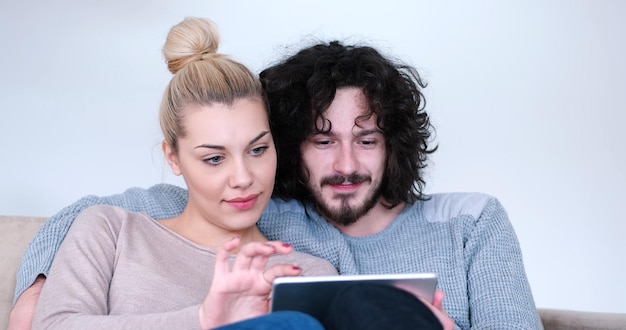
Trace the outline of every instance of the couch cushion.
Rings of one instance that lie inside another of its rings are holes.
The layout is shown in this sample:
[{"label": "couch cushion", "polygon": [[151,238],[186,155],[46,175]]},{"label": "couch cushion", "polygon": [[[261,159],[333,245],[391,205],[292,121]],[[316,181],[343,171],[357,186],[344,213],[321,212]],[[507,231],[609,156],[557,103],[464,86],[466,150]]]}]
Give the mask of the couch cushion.
[{"label": "couch cushion", "polygon": [[8,324],[8,319],[12,304],[15,286],[15,275],[22,255],[28,244],[40,226],[47,218],[41,217],[11,216],[0,216],[0,284],[0,323],[0,329],[6,329]]},{"label": "couch cushion", "polygon": [[545,330],[573,330],[577,329],[592,330],[621,330],[626,329],[626,313],[608,313],[581,311],[539,308],[538,311]]}]

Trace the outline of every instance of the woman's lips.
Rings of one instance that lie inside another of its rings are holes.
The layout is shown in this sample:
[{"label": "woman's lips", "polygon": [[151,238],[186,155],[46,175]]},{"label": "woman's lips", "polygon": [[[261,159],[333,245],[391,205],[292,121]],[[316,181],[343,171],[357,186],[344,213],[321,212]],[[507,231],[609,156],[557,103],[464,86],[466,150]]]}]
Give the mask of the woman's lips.
[{"label": "woman's lips", "polygon": [[242,211],[250,209],[254,206],[258,198],[258,194],[254,194],[256,195],[245,196],[247,197],[236,198],[228,200],[226,200],[226,203],[236,209]]}]

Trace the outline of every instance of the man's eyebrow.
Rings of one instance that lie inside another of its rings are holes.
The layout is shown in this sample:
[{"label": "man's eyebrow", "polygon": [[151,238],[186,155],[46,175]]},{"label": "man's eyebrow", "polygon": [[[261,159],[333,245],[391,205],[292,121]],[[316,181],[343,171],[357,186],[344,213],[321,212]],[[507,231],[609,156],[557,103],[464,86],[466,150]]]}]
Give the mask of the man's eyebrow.
[{"label": "man's eyebrow", "polygon": [[380,130],[376,128],[371,128],[373,129],[366,129],[355,132],[354,136],[357,137],[363,137],[369,135],[376,134],[380,134],[381,132]]},{"label": "man's eyebrow", "polygon": [[[379,134],[383,133],[379,130],[381,129],[373,128],[371,129],[365,129],[356,131],[353,135],[353,136],[358,138],[374,134]],[[315,132],[310,135],[313,136],[320,136],[318,135],[333,137],[337,134],[331,131],[330,131],[328,132]]]},{"label": "man's eyebrow", "polygon": [[313,132],[309,135],[312,136],[316,136],[320,135],[329,136],[335,136],[337,135],[333,132],[331,131],[325,132],[327,131],[316,131],[318,132]]},{"label": "man's eyebrow", "polygon": [[[225,150],[224,146],[208,144],[202,144],[200,145],[195,147],[194,149],[203,148],[216,149],[221,150]],[[263,131],[255,137],[249,141],[248,145],[254,144],[256,142],[266,135],[269,134],[269,131]]]}]

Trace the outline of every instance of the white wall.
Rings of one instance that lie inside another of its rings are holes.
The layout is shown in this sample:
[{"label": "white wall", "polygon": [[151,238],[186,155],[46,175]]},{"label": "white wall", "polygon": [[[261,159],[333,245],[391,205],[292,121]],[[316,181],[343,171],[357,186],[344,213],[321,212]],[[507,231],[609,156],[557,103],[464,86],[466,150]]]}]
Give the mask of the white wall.
[{"label": "white wall", "polygon": [[97,1],[67,0],[1,1],[0,6],[0,136],[3,144],[0,165],[0,214],[49,216],[85,194],[109,195],[133,186],[146,187],[159,182],[179,183],[163,165],[159,143],[161,138],[156,115],[161,93],[169,78],[159,50],[170,27],[186,16],[206,16],[217,23],[223,39],[221,51],[229,53],[258,72],[284,53],[284,48],[310,36],[365,41],[416,66],[429,83],[426,94],[440,149],[434,156],[428,175],[428,191],[482,191],[498,196],[508,210],[522,246],[528,274],[538,307],[626,312],[626,251],[624,207],[626,200],[625,153],[626,132],[622,128],[626,119],[626,37],[626,2],[620,1],[388,1],[367,3],[363,1],[297,1],[119,0]]}]

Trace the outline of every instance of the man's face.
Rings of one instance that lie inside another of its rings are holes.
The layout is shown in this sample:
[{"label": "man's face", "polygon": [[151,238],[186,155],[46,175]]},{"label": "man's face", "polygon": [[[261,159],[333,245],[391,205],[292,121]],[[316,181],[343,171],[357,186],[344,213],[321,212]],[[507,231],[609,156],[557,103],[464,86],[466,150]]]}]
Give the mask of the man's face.
[{"label": "man's face", "polygon": [[[364,215],[378,203],[380,196],[380,187],[385,168],[386,154],[384,137],[376,124],[376,115],[355,124],[357,118],[369,112],[363,93],[360,88],[342,88],[337,90],[335,97],[324,116],[331,123],[332,129],[327,133],[313,133],[301,146],[304,170],[309,175],[307,184],[314,197],[318,210],[330,222],[346,226],[355,222]],[[323,126],[318,122],[318,127]]]}]

